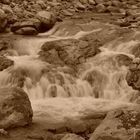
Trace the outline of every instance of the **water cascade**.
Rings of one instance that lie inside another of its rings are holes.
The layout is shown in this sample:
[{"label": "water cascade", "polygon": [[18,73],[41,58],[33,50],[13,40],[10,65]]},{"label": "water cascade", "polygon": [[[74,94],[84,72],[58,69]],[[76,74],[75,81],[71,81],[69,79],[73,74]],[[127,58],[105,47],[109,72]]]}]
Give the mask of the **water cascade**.
[{"label": "water cascade", "polygon": [[100,48],[101,52],[95,56],[89,59],[84,63],[78,66],[78,71],[74,73],[71,67],[66,66],[60,67],[62,66],[55,66],[51,64],[44,62],[39,59],[37,54],[40,50],[43,43],[49,41],[59,40],[73,38],[77,39],[81,37],[89,34],[92,32],[97,32],[102,29],[95,29],[92,31],[86,31],[88,32],[81,31],[74,35],[69,35],[61,36],[62,33],[60,31],[55,34],[51,35],[43,34],[37,37],[30,37],[20,38],[19,41],[16,41],[14,50],[17,55],[7,56],[10,59],[14,61],[14,66],[8,68],[1,72],[0,73],[0,86],[15,86],[20,85],[28,94],[31,100],[35,99],[35,100],[48,98],[49,97],[89,97],[102,99],[113,100],[117,100],[129,102],[130,101],[134,101],[136,96],[138,92],[128,85],[125,78],[128,71],[128,67],[123,65],[119,65],[119,63],[117,59],[120,54],[133,59],[134,57],[129,51],[132,45],[136,44],[138,42],[133,41],[123,44],[119,44],[113,48],[113,42],[104,46]]}]

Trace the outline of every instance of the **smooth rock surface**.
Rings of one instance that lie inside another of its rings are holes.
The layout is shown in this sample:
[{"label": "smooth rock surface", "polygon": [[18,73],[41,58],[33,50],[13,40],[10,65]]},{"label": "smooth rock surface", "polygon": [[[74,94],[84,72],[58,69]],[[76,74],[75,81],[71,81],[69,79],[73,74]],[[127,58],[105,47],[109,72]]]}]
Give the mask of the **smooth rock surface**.
[{"label": "smooth rock surface", "polygon": [[55,15],[51,12],[43,11],[41,11],[37,13],[36,17],[40,20],[41,24],[40,31],[42,31],[43,32],[48,30],[52,28],[56,22],[56,19]]}]

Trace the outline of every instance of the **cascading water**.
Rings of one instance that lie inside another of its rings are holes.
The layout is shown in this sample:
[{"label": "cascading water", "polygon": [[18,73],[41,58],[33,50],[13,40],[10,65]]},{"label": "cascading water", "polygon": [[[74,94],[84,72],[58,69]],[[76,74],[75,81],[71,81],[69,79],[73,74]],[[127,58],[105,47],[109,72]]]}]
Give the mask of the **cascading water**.
[{"label": "cascading water", "polygon": [[[1,72],[0,73],[0,86],[14,86],[19,84],[19,82],[23,81],[23,88],[27,93],[31,100],[36,99],[36,100],[40,99],[44,99],[50,97],[90,97],[110,100],[131,101],[137,95],[137,91],[136,91],[129,87],[125,79],[128,69],[126,65],[119,66],[117,59],[116,59],[118,55],[125,55],[131,58],[135,57],[128,52],[128,46],[125,50],[124,45],[118,45],[119,51],[117,51],[108,44],[109,47],[103,46],[101,49],[101,53],[89,59],[83,64],[79,65],[78,71],[74,76],[72,69],[66,66],[62,67],[55,66],[51,64],[39,60],[37,53],[39,52],[43,43],[49,41],[59,40],[73,38],[78,39],[85,35],[95,32],[101,31],[100,28],[92,31],[84,32],[85,31],[79,32],[75,35],[67,36],[59,36],[63,33],[60,31],[55,34],[51,35],[47,38],[42,35],[38,37],[28,37],[17,40],[15,43],[14,51],[16,51],[17,56],[6,56],[10,59],[14,61],[14,66],[11,67]],[[132,42],[133,44],[137,42]],[[121,48],[123,50],[121,53]],[[46,34],[43,35],[46,36]]]}]

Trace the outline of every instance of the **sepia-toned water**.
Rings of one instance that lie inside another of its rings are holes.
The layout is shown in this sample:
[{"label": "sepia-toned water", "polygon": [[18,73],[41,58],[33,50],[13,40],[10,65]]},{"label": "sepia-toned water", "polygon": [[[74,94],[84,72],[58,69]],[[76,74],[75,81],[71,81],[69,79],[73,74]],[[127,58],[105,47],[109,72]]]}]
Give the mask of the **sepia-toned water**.
[{"label": "sepia-toned water", "polygon": [[[105,104],[105,108],[116,108],[113,106],[119,106],[125,103],[131,103],[135,102],[135,97],[138,92],[128,85],[125,78],[128,71],[128,67],[123,65],[119,65],[117,58],[119,55],[123,55],[133,59],[135,58],[131,53],[131,47],[138,41],[134,41],[123,43],[119,43],[113,47],[114,46],[113,42],[109,42],[111,43],[101,47],[101,53],[100,53],[93,57],[88,59],[85,63],[79,65],[77,73],[73,73],[72,69],[67,66],[61,67],[55,66],[45,62],[41,61],[38,57],[38,52],[40,51],[41,47],[45,42],[50,41],[66,39],[72,38],[77,39],[93,32],[97,32],[101,30],[100,28],[89,31],[80,31],[73,35],[68,35],[67,33],[63,33],[61,30],[48,34],[42,34],[36,37],[25,37],[21,38],[15,42],[15,46],[13,51],[13,55],[7,57],[14,61],[14,66],[10,67],[4,71],[0,72],[0,86],[16,86],[19,84],[20,80],[24,79],[24,84],[22,88],[28,95],[34,107],[40,110],[39,104],[43,104],[47,106],[47,103],[58,107],[58,103],[62,101],[62,105],[65,109],[66,104],[69,104],[69,108],[81,101],[81,107],[89,102],[89,106],[96,108],[97,101],[101,103],[100,109],[104,109],[102,105],[107,101],[109,105]],[[77,103],[74,103],[76,98],[77,98]],[[22,79],[19,80],[18,75]],[[97,108],[99,110],[99,104]],[[96,103],[93,105],[91,104]]]}]

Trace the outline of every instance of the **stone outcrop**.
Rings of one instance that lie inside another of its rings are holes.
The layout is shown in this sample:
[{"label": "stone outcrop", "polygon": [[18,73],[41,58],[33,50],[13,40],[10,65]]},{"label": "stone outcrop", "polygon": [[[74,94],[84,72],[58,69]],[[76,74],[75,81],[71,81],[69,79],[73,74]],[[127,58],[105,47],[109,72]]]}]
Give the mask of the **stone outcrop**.
[{"label": "stone outcrop", "polygon": [[97,128],[92,135],[90,139],[91,140],[134,140],[132,139],[136,140],[140,139],[139,133],[140,131],[140,113],[138,107],[132,107],[134,108],[124,109],[120,109],[113,111],[109,112],[105,119],[103,121]]},{"label": "stone outcrop", "polygon": [[22,89],[14,87],[10,87],[8,88],[0,88],[0,121],[0,128],[3,129],[1,128],[5,129],[13,127],[24,126],[31,123],[32,121],[33,112],[32,111],[31,104],[27,95]]}]

